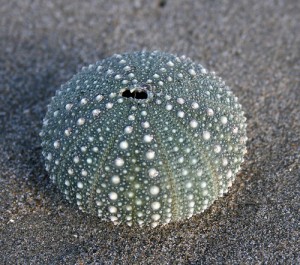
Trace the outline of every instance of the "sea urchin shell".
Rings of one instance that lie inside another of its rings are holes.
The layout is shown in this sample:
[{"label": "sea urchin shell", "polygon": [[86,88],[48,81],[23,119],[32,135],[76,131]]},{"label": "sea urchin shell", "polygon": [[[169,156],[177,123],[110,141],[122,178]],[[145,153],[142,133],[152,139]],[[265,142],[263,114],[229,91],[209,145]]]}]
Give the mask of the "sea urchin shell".
[{"label": "sea urchin shell", "polygon": [[50,177],[70,202],[77,204],[80,209],[116,223],[147,225],[153,226],[187,218],[206,209],[220,196],[227,192],[240,168],[246,148],[246,127],[244,114],[236,98],[222,80],[184,56],[180,57],[171,54],[156,52],[138,52],[116,55],[85,68],[57,91],[48,108],[41,133],[43,152]]}]

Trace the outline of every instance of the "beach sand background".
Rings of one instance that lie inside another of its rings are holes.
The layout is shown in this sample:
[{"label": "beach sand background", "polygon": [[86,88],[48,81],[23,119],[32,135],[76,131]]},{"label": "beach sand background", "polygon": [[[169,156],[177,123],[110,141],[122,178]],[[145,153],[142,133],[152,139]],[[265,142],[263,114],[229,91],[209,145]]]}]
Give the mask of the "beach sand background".
[{"label": "beach sand background", "polygon": [[[2,1],[0,7],[0,264],[300,264],[300,84],[300,0],[230,1],[155,0],[151,1],[88,1],[70,0],[40,1],[22,0]],[[80,212],[66,201],[51,183],[43,165],[39,134],[47,106],[56,89],[84,66],[114,54],[142,49],[166,51],[180,55],[185,54],[221,76],[239,99],[247,116],[248,153],[235,182],[227,195],[217,201],[206,211],[188,220],[153,229],[115,226]]]}]

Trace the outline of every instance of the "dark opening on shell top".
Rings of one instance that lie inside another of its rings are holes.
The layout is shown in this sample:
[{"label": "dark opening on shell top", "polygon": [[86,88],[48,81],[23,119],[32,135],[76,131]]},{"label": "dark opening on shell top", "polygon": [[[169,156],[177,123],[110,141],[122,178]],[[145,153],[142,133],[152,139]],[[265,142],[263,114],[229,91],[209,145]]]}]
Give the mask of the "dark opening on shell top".
[{"label": "dark opening on shell top", "polygon": [[103,220],[110,220],[116,224],[125,223],[130,226],[138,224],[154,226],[188,218],[207,209],[216,199],[224,194],[232,184],[243,160],[243,156],[246,151],[246,119],[237,98],[232,93],[222,80],[199,64],[193,62],[186,57],[156,51],[152,52],[137,52],[115,55],[84,68],[58,90],[48,106],[41,133],[43,152],[46,168],[52,180],[70,202],[78,205],[80,210],[99,216]]}]

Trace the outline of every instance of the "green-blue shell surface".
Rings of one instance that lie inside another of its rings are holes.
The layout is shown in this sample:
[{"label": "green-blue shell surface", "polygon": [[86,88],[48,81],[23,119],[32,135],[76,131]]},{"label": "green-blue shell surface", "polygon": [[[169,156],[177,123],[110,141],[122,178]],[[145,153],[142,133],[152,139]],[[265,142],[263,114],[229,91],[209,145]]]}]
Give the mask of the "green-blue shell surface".
[{"label": "green-blue shell surface", "polygon": [[148,225],[155,226],[187,218],[208,208],[216,199],[224,194],[232,184],[243,160],[243,156],[246,151],[246,119],[237,99],[221,79],[198,64],[185,57],[156,51],[154,52],[137,52],[115,55],[84,68],[58,90],[48,106],[48,110],[43,122],[43,128],[41,132],[43,153],[47,170],[52,180],[59,188],[70,202],[78,205],[81,210],[98,216],[102,219],[129,225]]}]

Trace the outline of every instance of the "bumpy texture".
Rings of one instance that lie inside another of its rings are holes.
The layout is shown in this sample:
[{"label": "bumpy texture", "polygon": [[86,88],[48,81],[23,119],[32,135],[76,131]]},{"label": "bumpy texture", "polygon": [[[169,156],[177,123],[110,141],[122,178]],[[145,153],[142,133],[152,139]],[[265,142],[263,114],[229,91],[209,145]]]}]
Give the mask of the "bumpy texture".
[{"label": "bumpy texture", "polygon": [[85,68],[57,91],[48,108],[41,133],[43,152],[46,162],[46,168],[52,180],[72,203],[76,203],[81,210],[97,215],[102,219],[120,223],[157,226],[172,221],[188,218],[207,209],[217,198],[227,192],[240,168],[246,148],[246,126],[244,114],[236,98],[222,80],[184,56],[180,57],[155,51],[156,52],[138,52],[116,55]]}]

